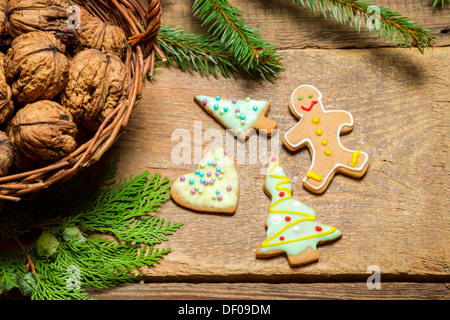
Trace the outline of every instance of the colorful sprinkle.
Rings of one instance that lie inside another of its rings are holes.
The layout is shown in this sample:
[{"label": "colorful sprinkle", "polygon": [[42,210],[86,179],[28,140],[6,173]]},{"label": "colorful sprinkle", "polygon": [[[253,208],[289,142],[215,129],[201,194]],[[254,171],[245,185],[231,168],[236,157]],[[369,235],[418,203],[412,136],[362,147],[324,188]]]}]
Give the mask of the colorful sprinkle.
[{"label": "colorful sprinkle", "polygon": [[203,189],[201,188],[199,188],[198,191],[199,194],[203,194]]},{"label": "colorful sprinkle", "polygon": [[285,193],[283,191],[279,193],[280,198],[281,197],[284,197],[285,195]]},{"label": "colorful sprinkle", "polygon": [[298,99],[298,100],[302,101],[300,100],[303,100],[303,96],[299,96]]},{"label": "colorful sprinkle", "polygon": [[245,120],[241,120],[241,125],[245,125]]},{"label": "colorful sprinkle", "polygon": [[215,166],[213,167],[217,166],[217,162],[215,160],[212,164],[212,166]]},{"label": "colorful sprinkle", "polygon": [[323,133],[321,129],[317,129],[316,132],[317,135],[320,136],[323,134]]},{"label": "colorful sprinkle", "polygon": [[216,104],[212,107],[216,110],[220,109],[219,108],[219,105],[217,104]]},{"label": "colorful sprinkle", "polygon": [[313,98],[313,94],[310,93],[308,96],[310,99]]},{"label": "colorful sprinkle", "polygon": [[209,181],[207,180],[206,181],[205,179],[204,184],[206,187],[209,183]]},{"label": "colorful sprinkle", "polygon": [[324,155],[331,156],[332,152],[330,151],[332,150],[326,149],[324,153],[326,154]]},{"label": "colorful sprinkle", "polygon": [[220,190],[218,189],[216,189],[215,192],[216,194],[220,194]]},{"label": "colorful sprinkle", "polygon": [[232,103],[235,103],[233,104],[237,103],[237,100],[236,99],[232,99]]},{"label": "colorful sprinkle", "polygon": [[205,167],[205,163],[201,162],[200,164],[200,168],[204,168]]},{"label": "colorful sprinkle", "polygon": [[239,112],[235,114],[236,118],[240,118],[241,114]]},{"label": "colorful sprinkle", "polygon": [[195,173],[197,176],[200,172],[200,170],[196,169],[195,172]]},{"label": "colorful sprinkle", "polygon": [[209,184],[212,185],[214,184],[214,180],[210,180]]},{"label": "colorful sprinkle", "polygon": [[194,179],[190,179],[189,182],[189,184],[194,184]]},{"label": "colorful sprinkle", "polygon": [[217,170],[215,173],[216,176],[219,176],[220,174],[219,170],[218,172]]},{"label": "colorful sprinkle", "polygon": [[253,110],[256,111],[258,110],[258,107],[257,106],[253,106]]},{"label": "colorful sprinkle", "polygon": [[208,172],[207,175],[209,177],[213,174],[210,172]]},{"label": "colorful sprinkle", "polygon": [[203,178],[201,178],[200,181],[200,183],[203,183],[201,184],[205,183],[205,179]]},{"label": "colorful sprinkle", "polygon": [[245,120],[246,116],[243,114],[241,114],[240,117],[241,120]]},{"label": "colorful sprinkle", "polygon": [[285,217],[285,221],[290,221],[291,219],[291,217],[287,216]]},{"label": "colorful sprinkle", "polygon": [[232,186],[230,185],[227,186],[227,191],[231,191],[232,190]]},{"label": "colorful sprinkle", "polygon": [[222,168],[218,167],[217,166],[216,171],[221,171],[221,169]]},{"label": "colorful sprinkle", "polygon": [[276,160],[276,158],[274,157],[272,157],[271,162],[275,162]]},{"label": "colorful sprinkle", "polygon": [[224,154],[227,155],[229,154],[229,151],[228,150],[224,150]]},{"label": "colorful sprinkle", "polygon": [[252,100],[251,99],[250,97],[246,97],[246,99],[244,99],[248,102]]},{"label": "colorful sprinkle", "polygon": [[196,185],[194,188],[196,190],[200,189],[198,188],[200,187]]},{"label": "colorful sprinkle", "polygon": [[221,99],[220,96],[216,96],[215,100],[216,99],[218,101]]},{"label": "colorful sprinkle", "polygon": [[222,169],[220,170],[222,174],[225,174],[225,169],[224,168],[220,168]]},{"label": "colorful sprinkle", "polygon": [[315,230],[318,232],[321,232],[322,230],[323,229],[319,226],[316,226]]},{"label": "colorful sprinkle", "polygon": [[208,160],[207,163],[210,167],[212,164],[212,160]]},{"label": "colorful sprinkle", "polygon": [[191,194],[195,194],[196,192],[195,188],[194,190],[193,188],[191,191]]},{"label": "colorful sprinkle", "polygon": [[218,177],[219,180],[222,180],[223,179],[223,175],[221,173]]},{"label": "colorful sprinkle", "polygon": [[285,239],[285,237],[284,236],[280,236],[279,240],[280,239],[282,241],[286,240]]},{"label": "colorful sprinkle", "polygon": [[180,181],[184,182],[185,181],[185,177],[183,176],[181,176],[180,179]]},{"label": "colorful sprinkle", "polygon": [[200,177],[203,177],[204,176],[204,172],[202,171],[200,171],[199,174]]},{"label": "colorful sprinkle", "polygon": [[213,200],[216,200],[217,198],[216,194],[215,196],[214,194],[212,197]]},{"label": "colorful sprinkle", "polygon": [[327,140],[322,140],[321,143],[324,147],[325,146],[328,144]]},{"label": "colorful sprinkle", "polygon": [[205,99],[202,101],[205,106],[207,104],[207,100]]},{"label": "colorful sprinkle", "polygon": [[222,196],[220,194],[217,198],[217,200],[221,201],[222,200]]},{"label": "colorful sprinkle", "polygon": [[228,112],[229,108],[226,106],[223,108],[224,112]]},{"label": "colorful sprinkle", "polygon": [[319,118],[315,117],[312,119],[312,123],[314,124],[318,124],[320,120]]},{"label": "colorful sprinkle", "polygon": [[236,113],[240,113],[240,109],[238,108],[236,109],[235,110]]}]

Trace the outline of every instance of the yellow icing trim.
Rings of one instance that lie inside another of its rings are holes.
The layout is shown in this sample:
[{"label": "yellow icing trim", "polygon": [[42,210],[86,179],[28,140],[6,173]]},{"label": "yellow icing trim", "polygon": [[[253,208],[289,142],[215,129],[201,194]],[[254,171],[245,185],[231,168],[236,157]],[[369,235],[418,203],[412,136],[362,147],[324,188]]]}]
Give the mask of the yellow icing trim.
[{"label": "yellow icing trim", "polygon": [[312,171],[308,173],[307,173],[306,177],[309,178],[311,178],[315,180],[320,182],[321,180],[322,182],[322,177],[314,172]]},{"label": "yellow icing trim", "polygon": [[328,144],[328,141],[326,140],[322,140],[321,143],[324,147],[325,146]]},{"label": "yellow icing trim", "polygon": [[320,120],[319,118],[315,117],[312,119],[312,123],[314,124],[318,124]]},{"label": "yellow icing trim", "polygon": [[276,190],[279,191],[285,191],[287,194],[287,196],[281,198],[276,201],[270,206],[269,211],[271,213],[288,213],[300,215],[305,216],[310,218],[312,217],[315,221],[315,217],[309,214],[301,212],[296,211],[274,210],[273,208],[279,203],[283,201],[288,200],[292,198],[292,195],[288,187],[280,187],[281,184],[285,184],[290,183],[290,179],[287,177],[274,174],[273,173],[274,169],[278,166],[280,165],[279,161],[276,161],[270,171],[269,174],[270,177],[275,178],[282,179],[275,186]]},{"label": "yellow icing trim", "polygon": [[356,164],[358,160],[360,153],[359,149],[358,151],[354,152],[352,156],[351,166],[354,167],[355,167]]},{"label": "yellow icing trim", "polygon": [[317,129],[316,132],[317,135],[320,136],[322,135],[323,131],[321,129]]},{"label": "yellow icing trim", "polygon": [[325,151],[325,155],[330,156],[331,156],[332,153],[331,150],[327,149]]},{"label": "yellow icing trim", "polygon": [[[296,242],[310,239],[322,236],[328,235],[336,231],[336,227],[331,227],[330,230],[326,231],[327,232],[322,232],[312,235],[307,236],[300,238],[283,241],[271,243],[266,243],[275,238],[283,232],[287,226],[286,227],[282,229],[278,232],[269,238],[264,241],[261,245],[262,248],[266,247],[280,245]],[[299,222],[302,220],[309,220],[307,219],[302,219],[297,221]]]}]

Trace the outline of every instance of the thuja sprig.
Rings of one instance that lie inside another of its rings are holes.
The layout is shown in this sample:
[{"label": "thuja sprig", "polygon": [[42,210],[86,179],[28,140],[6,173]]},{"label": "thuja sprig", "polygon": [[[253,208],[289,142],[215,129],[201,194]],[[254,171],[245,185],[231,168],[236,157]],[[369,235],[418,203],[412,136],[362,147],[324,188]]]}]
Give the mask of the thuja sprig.
[{"label": "thuja sprig", "polygon": [[278,76],[278,72],[282,70],[281,57],[278,53],[278,48],[262,40],[257,30],[253,29],[244,23],[241,11],[231,5],[225,0],[196,0],[193,5],[193,13],[202,20],[202,26],[209,26],[208,30],[212,35],[214,39],[218,40],[229,55],[232,55],[242,68],[250,73],[258,75],[259,78],[271,81]]},{"label": "thuja sprig", "polygon": [[[86,179],[79,179],[51,193],[42,196],[31,202],[3,203],[0,215],[6,217],[0,230],[0,240],[15,239],[17,246],[0,254],[0,294],[6,294],[16,286],[23,295],[39,300],[46,299],[88,299],[85,287],[101,289],[136,280],[142,276],[133,271],[145,266],[150,266],[164,258],[169,253],[170,248],[159,249],[155,246],[167,240],[183,224],[168,221],[153,215],[169,195],[170,181],[159,174],[149,176],[148,172],[118,182],[114,181],[118,157],[97,178],[90,176]],[[35,240],[35,234],[39,229],[42,234]]]},{"label": "thuja sprig", "polygon": [[356,28],[359,32],[363,23],[369,31],[385,41],[389,41],[396,45],[402,45],[407,48],[416,47],[422,53],[424,53],[424,49],[431,46],[433,41],[433,36],[430,31],[404,17],[400,14],[380,6],[360,1],[342,0],[292,0],[315,13],[318,9],[326,17],[330,17],[343,24],[348,23]]}]

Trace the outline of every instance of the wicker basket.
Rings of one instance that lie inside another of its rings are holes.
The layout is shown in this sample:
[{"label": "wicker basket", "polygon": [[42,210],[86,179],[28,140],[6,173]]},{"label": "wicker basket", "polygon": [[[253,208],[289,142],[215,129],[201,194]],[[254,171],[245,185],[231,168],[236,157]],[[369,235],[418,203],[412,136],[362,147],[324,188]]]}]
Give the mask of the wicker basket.
[{"label": "wicker basket", "polygon": [[44,167],[34,170],[0,177],[0,199],[15,201],[30,198],[55,185],[63,183],[71,179],[83,169],[98,161],[107,150],[115,143],[127,124],[133,110],[141,94],[143,80],[148,72],[153,75],[156,50],[160,56],[164,56],[156,46],[156,38],[160,27],[161,9],[160,0],[149,0],[147,6],[140,0],[73,0],[76,4],[81,6],[89,12],[103,20],[122,27],[129,38],[129,45],[124,61],[131,79],[131,84],[127,100],[116,108],[104,121],[91,139],[78,147],[75,151],[62,159]]}]

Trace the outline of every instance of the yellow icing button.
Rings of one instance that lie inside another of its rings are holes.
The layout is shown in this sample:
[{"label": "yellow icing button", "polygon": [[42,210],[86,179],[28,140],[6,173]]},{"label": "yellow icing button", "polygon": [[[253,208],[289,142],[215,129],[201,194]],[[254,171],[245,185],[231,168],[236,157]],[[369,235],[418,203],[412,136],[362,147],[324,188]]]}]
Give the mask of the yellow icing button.
[{"label": "yellow icing button", "polygon": [[317,129],[316,132],[317,135],[320,136],[321,136],[323,132],[322,131],[321,129]]},{"label": "yellow icing button", "polygon": [[312,171],[308,173],[307,173],[306,177],[309,178],[311,178],[315,180],[320,182],[321,180],[322,182],[322,177],[314,172]]},{"label": "yellow icing button", "polygon": [[327,149],[325,151],[325,155],[330,156],[331,156],[332,153],[331,150]]},{"label": "yellow icing button", "polygon": [[328,144],[327,140],[322,140],[321,143],[324,147],[325,146]]},{"label": "yellow icing button", "polygon": [[319,118],[315,117],[312,119],[312,123],[314,124],[318,124],[320,120]]}]

